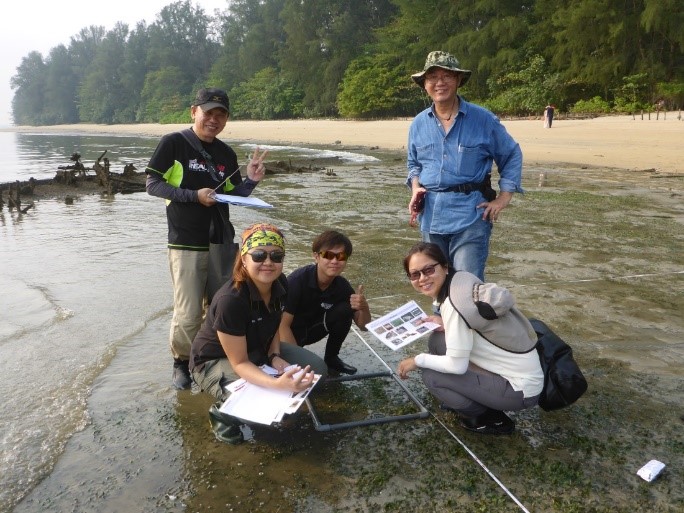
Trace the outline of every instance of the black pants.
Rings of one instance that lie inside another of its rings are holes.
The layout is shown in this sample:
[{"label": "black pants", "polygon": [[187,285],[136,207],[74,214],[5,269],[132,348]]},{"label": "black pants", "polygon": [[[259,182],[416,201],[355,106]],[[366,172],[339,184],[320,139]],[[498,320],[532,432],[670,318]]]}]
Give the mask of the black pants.
[{"label": "black pants", "polygon": [[293,324],[292,330],[299,346],[304,346],[312,344],[319,341],[328,335],[325,351],[324,360],[338,356],[342,344],[350,331],[354,313],[350,304],[345,302],[336,304],[330,309],[325,311],[324,315],[309,326],[302,325],[298,326]]}]

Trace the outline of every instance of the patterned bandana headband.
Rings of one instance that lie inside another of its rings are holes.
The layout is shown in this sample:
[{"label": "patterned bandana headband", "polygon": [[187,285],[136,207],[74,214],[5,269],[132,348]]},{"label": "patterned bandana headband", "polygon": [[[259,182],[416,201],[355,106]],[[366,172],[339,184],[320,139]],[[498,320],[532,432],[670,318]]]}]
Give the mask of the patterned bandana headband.
[{"label": "patterned bandana headband", "polygon": [[276,246],[284,250],[284,237],[282,233],[278,228],[271,224],[259,223],[250,226],[243,231],[242,236],[242,242],[241,255],[245,254],[251,249],[258,247],[271,245]]}]

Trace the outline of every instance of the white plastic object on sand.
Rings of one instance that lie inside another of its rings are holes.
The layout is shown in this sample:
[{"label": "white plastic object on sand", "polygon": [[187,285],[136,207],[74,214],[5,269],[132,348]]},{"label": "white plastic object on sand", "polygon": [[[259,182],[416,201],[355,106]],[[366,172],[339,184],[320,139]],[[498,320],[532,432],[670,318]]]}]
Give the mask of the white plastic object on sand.
[{"label": "white plastic object on sand", "polygon": [[660,474],[665,467],[665,464],[657,460],[650,460],[649,462],[637,471],[637,475],[646,481],[650,482],[656,479]]}]

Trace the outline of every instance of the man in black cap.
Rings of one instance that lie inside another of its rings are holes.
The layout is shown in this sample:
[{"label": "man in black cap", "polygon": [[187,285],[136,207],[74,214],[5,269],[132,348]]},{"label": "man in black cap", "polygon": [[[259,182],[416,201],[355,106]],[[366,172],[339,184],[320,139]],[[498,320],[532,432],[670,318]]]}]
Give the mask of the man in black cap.
[{"label": "man in black cap", "polygon": [[188,364],[191,344],[201,324],[208,288],[210,243],[219,243],[232,248],[234,231],[229,221],[227,205],[216,202],[215,192],[248,197],[265,173],[264,159],[267,152],[260,153],[257,147],[246,168],[247,179],[242,180],[236,154],[229,146],[217,138],[224,128],[229,117],[229,98],[224,90],[213,88],[203,88],[198,91],[190,111],[193,122],[192,128],[166,135],[162,137],[146,169],[147,177],[146,189],[149,194],[165,199],[168,225],[168,253],[174,296],[174,309],[169,340],[174,361],[172,383],[176,389],[188,389],[191,385]]}]

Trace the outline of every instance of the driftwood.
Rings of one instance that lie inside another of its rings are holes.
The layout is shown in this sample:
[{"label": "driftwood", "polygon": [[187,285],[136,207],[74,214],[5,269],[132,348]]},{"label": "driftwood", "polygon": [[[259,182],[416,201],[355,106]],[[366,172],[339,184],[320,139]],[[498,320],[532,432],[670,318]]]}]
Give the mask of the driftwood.
[{"label": "driftwood", "polygon": [[37,182],[35,178],[31,177],[29,179],[27,184],[21,185],[20,190],[21,194],[28,195],[33,195],[35,188]]},{"label": "driftwood", "polygon": [[115,175],[110,175],[110,180],[112,191],[115,193],[130,194],[128,193],[143,192],[146,190],[144,180],[134,179],[137,175],[127,178]]},{"label": "driftwood", "polygon": [[[41,179],[30,178],[22,182],[0,183],[0,210],[5,205],[3,194],[5,190],[11,191],[8,197],[8,206],[21,212],[33,208],[33,203],[21,210],[21,195],[30,196],[36,199],[48,198],[59,199],[70,205],[79,194],[99,193],[108,195],[145,192],[146,174],[138,171],[133,164],[125,164],[122,174],[111,171],[109,161],[105,156],[108,152],[104,150],[90,169],[81,163],[81,154],[73,153],[70,158],[73,164],[58,167],[58,171],[53,178]],[[330,167],[339,163],[339,157],[330,158],[312,159],[305,162],[279,161],[265,163],[266,173],[270,175],[277,174],[302,173],[325,171],[327,176],[335,176],[335,170]],[[74,194],[75,188],[79,193]],[[87,173],[94,170],[94,174]]]},{"label": "driftwood", "polygon": [[132,164],[129,163],[124,166],[123,175],[125,177],[131,177],[136,175],[137,168]]},{"label": "driftwood", "polygon": [[80,162],[81,156],[77,151],[71,155],[70,160],[75,163],[73,165],[63,166],[58,166],[58,170],[54,179],[67,185],[72,184],[79,177],[84,178],[89,170]]},{"label": "driftwood", "polygon": [[[18,180],[14,183],[9,183],[7,188],[8,192],[8,198],[7,202],[9,211],[16,209],[17,212],[23,214],[27,213],[29,209],[34,208],[34,203],[32,202],[27,205],[23,208],[21,206],[21,195],[23,190],[26,190]],[[0,212],[4,206],[3,192],[5,187],[1,186],[0,185]]]},{"label": "driftwood", "polygon": [[20,212],[21,206],[21,201],[20,182],[16,180],[16,185],[10,185],[8,197],[8,209],[16,208]]},{"label": "driftwood", "polygon": [[[112,194],[112,187],[110,179],[109,162],[108,158],[103,158],[107,151],[106,149],[98,158],[96,162],[93,166],[93,168],[99,180],[100,184],[104,187],[107,194],[110,195]],[[103,164],[100,164],[100,160],[104,159],[103,160]]]},{"label": "driftwood", "polygon": [[[135,179],[137,175],[135,166],[132,164],[127,164],[124,168],[123,175],[116,175],[110,172],[110,164],[108,158],[104,157],[108,150],[104,151],[97,160],[93,167],[95,171],[100,183],[104,187],[106,195],[112,195],[116,193],[126,193],[141,192],[145,191],[145,183]],[[102,159],[102,165],[100,162]]]}]

